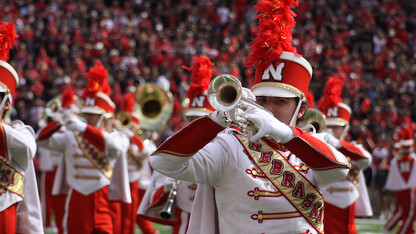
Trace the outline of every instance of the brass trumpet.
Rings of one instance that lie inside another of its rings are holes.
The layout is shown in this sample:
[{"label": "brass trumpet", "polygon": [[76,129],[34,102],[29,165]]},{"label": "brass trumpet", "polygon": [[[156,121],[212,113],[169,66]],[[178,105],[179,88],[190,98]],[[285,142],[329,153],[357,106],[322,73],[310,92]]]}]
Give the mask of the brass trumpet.
[{"label": "brass trumpet", "polygon": [[[241,128],[244,133],[246,131],[250,134],[257,132],[257,128],[254,124],[244,118],[244,111],[249,108],[256,108],[261,109],[271,114],[271,112],[259,105],[253,100],[245,97],[243,97],[242,86],[240,81],[235,77],[231,75],[227,74],[223,74],[218,76],[213,79],[209,85],[207,92],[208,100],[211,105],[217,110],[221,112],[225,116],[225,121],[229,123],[237,126]],[[243,111],[231,111],[235,109],[239,109]]]},{"label": "brass trumpet", "polygon": [[142,130],[140,128],[139,124],[133,122],[131,115],[133,114],[126,112],[120,112],[120,113],[116,119],[115,118],[114,123],[113,125],[116,130],[121,131],[125,130],[126,129],[130,129],[134,134],[139,136],[142,134]]},{"label": "brass trumpet", "polygon": [[[48,122],[53,121],[55,121],[63,125],[62,120],[63,111],[62,106],[61,95],[58,95],[54,97],[54,98],[47,102],[45,108],[40,117],[38,121],[38,125],[41,127],[45,126]],[[68,110],[68,113],[71,112],[75,114],[79,113],[80,110],[82,106],[82,99],[75,96],[75,103],[72,105],[71,110]]]}]

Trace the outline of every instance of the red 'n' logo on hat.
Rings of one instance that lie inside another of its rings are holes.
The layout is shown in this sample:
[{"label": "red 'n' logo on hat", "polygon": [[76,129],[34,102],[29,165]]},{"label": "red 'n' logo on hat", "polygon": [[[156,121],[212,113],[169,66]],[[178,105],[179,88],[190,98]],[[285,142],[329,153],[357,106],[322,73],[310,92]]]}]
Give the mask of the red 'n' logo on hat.
[{"label": "red 'n' logo on hat", "polygon": [[204,102],[206,101],[206,97],[208,96],[202,95],[200,96],[196,96],[194,97],[190,106],[191,107],[196,107],[203,108],[204,106]]},{"label": "red 'n' logo on hat", "polygon": [[265,81],[270,80],[270,75],[271,75],[274,81],[282,81],[282,72],[285,66],[285,64],[283,61],[281,64],[280,62],[276,68],[276,70],[273,65],[274,64],[270,64],[270,65],[263,73],[262,77],[262,81]]}]

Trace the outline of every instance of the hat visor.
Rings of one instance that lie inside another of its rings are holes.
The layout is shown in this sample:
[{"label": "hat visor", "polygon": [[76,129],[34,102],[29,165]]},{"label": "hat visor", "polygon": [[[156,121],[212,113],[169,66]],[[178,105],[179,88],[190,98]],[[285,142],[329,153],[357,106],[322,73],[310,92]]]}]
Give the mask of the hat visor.
[{"label": "hat visor", "polygon": [[327,118],[325,122],[326,126],[345,126],[349,124],[344,120],[340,118],[334,119]]},{"label": "hat visor", "polygon": [[185,115],[186,117],[197,116],[203,116],[208,115],[213,112],[211,111],[200,109],[187,109],[189,110],[185,111]]},{"label": "hat visor", "polygon": [[259,87],[254,89],[253,88],[252,92],[254,96],[264,96],[281,97],[288,98],[299,97],[299,95],[289,90],[279,87]]},{"label": "hat visor", "polygon": [[84,107],[81,109],[81,113],[96,114],[102,114],[105,112],[101,109],[96,107]]}]

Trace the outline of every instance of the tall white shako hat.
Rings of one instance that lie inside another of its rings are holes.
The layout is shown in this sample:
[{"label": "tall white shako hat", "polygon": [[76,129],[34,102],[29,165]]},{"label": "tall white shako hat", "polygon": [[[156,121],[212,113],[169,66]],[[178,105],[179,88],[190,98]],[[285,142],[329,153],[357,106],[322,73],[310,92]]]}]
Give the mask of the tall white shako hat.
[{"label": "tall white shako hat", "polygon": [[200,116],[207,115],[215,111],[215,110],[208,101],[207,94],[208,87],[212,77],[212,67],[213,65],[208,57],[202,55],[198,56],[194,56],[192,66],[188,69],[192,71],[191,76],[190,86],[186,92],[187,98],[189,102],[187,106],[184,110],[185,117]]},{"label": "tall white shako hat", "polygon": [[89,69],[87,76],[88,79],[86,87],[83,94],[84,104],[81,109],[81,113],[101,114],[106,118],[110,118],[114,116],[116,106],[110,97],[111,88],[107,80],[108,74],[101,62],[98,59],[97,62],[94,66]]},{"label": "tall white shako hat", "polygon": [[6,23],[0,20],[0,93],[5,93],[5,97],[0,104],[0,109],[2,109],[8,99],[11,103],[13,100],[13,96],[15,92],[17,86],[19,82],[19,78],[17,72],[10,64],[6,62],[9,58],[9,52],[11,48],[17,44],[15,40],[19,36],[15,33],[14,22]]},{"label": "tall white shako hat", "polygon": [[247,67],[254,65],[256,70],[255,73],[255,79],[253,84],[251,90],[255,96],[294,97],[299,97],[298,105],[290,123],[293,126],[300,108],[303,101],[306,101],[306,95],[312,75],[313,70],[309,62],[296,52],[296,48],[292,47],[292,29],[295,25],[294,16],[297,16],[291,9],[292,6],[297,6],[299,2],[292,0],[277,1],[271,0],[261,0],[255,5],[257,17],[259,23],[256,29],[256,37],[251,44],[251,52],[244,64]]},{"label": "tall white shako hat", "polygon": [[321,98],[318,102],[318,108],[321,112],[325,114],[326,118],[326,126],[349,126],[349,124],[351,113],[351,108],[346,104],[342,102],[341,93],[342,95],[342,87],[341,80],[336,76],[331,76],[327,81],[325,85],[324,92],[323,96]]}]

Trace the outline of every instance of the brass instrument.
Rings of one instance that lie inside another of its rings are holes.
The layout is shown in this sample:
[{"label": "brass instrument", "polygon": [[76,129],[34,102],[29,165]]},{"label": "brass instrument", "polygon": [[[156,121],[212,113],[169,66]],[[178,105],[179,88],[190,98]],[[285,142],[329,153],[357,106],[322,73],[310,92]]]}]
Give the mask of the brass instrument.
[{"label": "brass instrument", "polygon": [[[61,95],[57,95],[49,101],[46,104],[45,108],[38,121],[39,128],[40,127],[46,126],[47,123],[51,121],[55,121],[61,124],[62,124],[62,118],[63,112],[61,99]],[[74,113],[79,113],[80,110],[82,106],[82,99],[75,96],[75,102],[72,106],[70,111],[68,111]]]},{"label": "brass instrument", "polygon": [[133,122],[131,116],[133,114],[126,112],[120,112],[120,113],[116,119],[115,120],[113,126],[116,130],[121,131],[125,130],[126,129],[130,129],[133,133],[137,135],[141,135],[141,130],[139,125]]},{"label": "brass instrument", "polygon": [[140,128],[146,130],[154,130],[160,132],[162,127],[167,123],[170,118],[173,111],[173,97],[171,93],[165,90],[160,86],[152,83],[148,83],[143,85],[138,86],[136,90],[133,94],[136,103],[134,112],[136,113],[140,121]]},{"label": "brass instrument", "polygon": [[306,110],[304,115],[297,124],[297,127],[304,129],[306,131],[316,133],[327,131],[326,127],[325,118],[326,118],[324,114],[318,110],[314,108],[311,108]]},{"label": "brass instrument", "polygon": [[[209,85],[207,92],[208,100],[213,107],[224,115],[225,121],[236,126],[240,127],[243,131],[247,131],[251,134],[256,132],[257,128],[255,125],[244,118],[244,110],[251,108],[256,108],[261,109],[273,115],[271,112],[259,105],[253,100],[245,97],[243,97],[242,86],[239,80],[235,77],[231,75],[227,74],[223,74],[218,76],[213,79]],[[243,111],[231,111],[235,109],[239,109]]]},{"label": "brass instrument", "polygon": [[172,216],[172,210],[177,194],[177,190],[180,183],[180,180],[175,180],[172,185],[172,187],[168,196],[167,202],[165,204],[163,208],[159,213],[162,218],[166,219],[170,219]]}]

